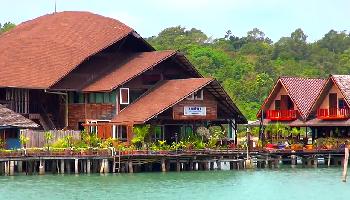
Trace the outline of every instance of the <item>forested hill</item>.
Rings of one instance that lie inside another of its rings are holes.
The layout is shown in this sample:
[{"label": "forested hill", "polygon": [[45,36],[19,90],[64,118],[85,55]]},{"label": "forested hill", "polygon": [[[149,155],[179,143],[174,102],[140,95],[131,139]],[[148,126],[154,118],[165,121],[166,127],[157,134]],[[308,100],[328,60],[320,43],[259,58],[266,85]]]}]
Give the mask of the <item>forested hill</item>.
[{"label": "forested hill", "polygon": [[[238,106],[249,120],[256,120],[256,114],[262,102],[268,94],[276,79],[280,76],[292,76],[315,77],[325,78],[330,74],[350,74],[350,37],[348,32],[339,32],[332,30],[325,34],[323,38],[315,42],[311,43],[306,42],[307,36],[301,29],[297,29],[288,37],[283,37],[276,41],[271,41],[263,32],[256,28],[248,32],[245,37],[236,37],[231,31],[227,31],[222,38],[210,38],[200,30],[193,28],[188,30],[180,26],[163,29],[157,36],[147,38],[147,41],[154,46],[157,50],[174,49],[184,52],[197,69],[204,75],[214,77],[220,81],[228,93],[234,100]],[[16,26],[10,22],[0,25],[0,34]]]},{"label": "forested hill", "polygon": [[156,36],[147,39],[157,50],[172,49],[176,49],[185,53],[190,60],[199,71],[206,76],[214,77],[220,81],[228,93],[234,100],[238,106],[249,120],[256,120],[256,114],[262,102],[268,94],[274,83],[279,76],[288,76],[319,77],[324,78],[331,74],[350,74],[350,34],[344,31],[340,32],[332,30],[325,34],[323,38],[315,42],[310,43],[306,42],[307,36],[300,28],[291,33],[289,37],[283,37],[273,43],[263,32],[256,28],[248,32],[245,37],[236,37],[231,31],[227,31],[222,38],[210,38],[200,30],[193,28],[189,30],[179,26],[165,29]]}]

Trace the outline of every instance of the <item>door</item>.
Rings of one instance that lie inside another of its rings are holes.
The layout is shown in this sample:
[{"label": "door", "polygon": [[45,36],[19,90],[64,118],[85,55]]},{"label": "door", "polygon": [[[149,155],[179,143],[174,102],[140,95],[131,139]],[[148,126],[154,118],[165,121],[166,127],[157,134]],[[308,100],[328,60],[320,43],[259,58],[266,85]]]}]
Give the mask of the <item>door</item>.
[{"label": "door", "polygon": [[329,96],[329,115],[334,116],[338,115],[337,114],[337,94],[335,93],[330,93]]},{"label": "door", "polygon": [[281,110],[288,110],[288,108],[289,96],[287,95],[281,95],[281,99],[280,106]]},{"label": "door", "polygon": [[180,138],[181,134],[180,136],[181,130],[181,126],[179,125],[165,125],[164,139],[166,140],[167,144],[171,144],[172,142],[176,142],[176,135],[178,139],[178,141],[179,141],[181,137]]}]

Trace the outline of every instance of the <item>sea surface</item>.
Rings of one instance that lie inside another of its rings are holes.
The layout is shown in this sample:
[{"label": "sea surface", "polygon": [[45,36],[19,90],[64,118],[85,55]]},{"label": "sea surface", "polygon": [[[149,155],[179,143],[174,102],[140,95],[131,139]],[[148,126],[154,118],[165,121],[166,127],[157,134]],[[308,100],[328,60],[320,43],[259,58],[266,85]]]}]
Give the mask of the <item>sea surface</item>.
[{"label": "sea surface", "polygon": [[308,169],[304,168],[282,168],[278,169],[259,169],[239,171],[207,171],[185,172],[174,172],[162,173],[158,172],[127,174],[91,175],[54,175],[32,176],[16,175],[18,176],[0,176],[0,199],[9,200],[71,200],[78,199],[89,200],[110,199],[123,200],[142,199],[167,200],[184,199],[189,200],[204,199],[215,200],[226,199],[241,200],[245,199],[250,200],[267,200],[304,199],[311,200],[315,199],[320,200],[335,200],[350,199],[350,182],[345,183],[341,181],[342,168],[312,168]]}]

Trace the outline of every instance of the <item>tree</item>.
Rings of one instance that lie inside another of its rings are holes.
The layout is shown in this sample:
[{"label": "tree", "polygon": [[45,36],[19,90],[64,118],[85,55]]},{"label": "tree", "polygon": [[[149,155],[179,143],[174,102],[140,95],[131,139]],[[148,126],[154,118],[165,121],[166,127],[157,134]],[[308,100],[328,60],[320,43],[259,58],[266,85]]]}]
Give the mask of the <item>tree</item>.
[{"label": "tree", "polygon": [[0,34],[10,30],[14,28],[16,25],[15,24],[10,22],[6,22],[6,24],[5,22],[2,26],[0,22]]}]

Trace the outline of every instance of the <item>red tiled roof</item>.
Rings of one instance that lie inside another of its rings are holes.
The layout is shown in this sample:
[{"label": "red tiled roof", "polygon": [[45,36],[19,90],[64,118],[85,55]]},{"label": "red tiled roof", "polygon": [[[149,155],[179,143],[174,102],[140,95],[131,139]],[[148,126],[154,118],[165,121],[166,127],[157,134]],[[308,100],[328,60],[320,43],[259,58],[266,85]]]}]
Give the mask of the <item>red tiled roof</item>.
[{"label": "red tiled roof", "polygon": [[321,91],[326,80],[322,79],[305,78],[293,77],[281,77],[280,79],[283,86],[284,86],[288,93],[290,97],[297,107],[302,118],[305,119],[307,118],[307,115],[312,107],[313,104],[316,99]]},{"label": "red tiled roof", "polygon": [[350,75],[331,75],[330,77],[335,83],[338,87],[341,92],[344,96],[344,97],[349,105],[350,105]]},{"label": "red tiled roof", "polygon": [[156,86],[148,92],[119,113],[111,122],[120,123],[128,122],[136,124],[141,124],[145,122],[179,102],[184,99],[192,93],[202,88],[212,82],[215,79],[209,78],[190,78],[188,79],[183,79],[167,80]]},{"label": "red tiled roof", "polygon": [[155,51],[153,52],[145,52],[132,54],[127,60],[123,60],[121,64],[118,60],[116,65],[118,65],[114,69],[104,76],[103,76],[92,83],[83,88],[82,91],[88,92],[95,91],[108,91],[112,90],[144,72],[170,57],[176,54],[176,51]]},{"label": "red tiled roof", "polygon": [[115,19],[105,17],[87,12],[61,12],[59,13],[45,15],[29,21],[22,23],[10,31],[5,33],[0,36],[0,74],[2,74],[0,81],[0,86],[6,87],[47,88],[52,85],[72,70],[83,61],[92,55],[120,40],[134,31],[129,27]]},{"label": "red tiled roof", "polygon": [[[262,106],[262,108],[267,109],[264,107],[273,101],[274,95],[271,94],[277,94],[278,91],[274,91],[281,88],[276,85],[281,84],[286,90],[291,99],[296,106],[301,116],[305,120],[308,114],[321,91],[325,82],[325,79],[306,78],[296,77],[280,77],[276,83],[273,89],[270,94],[265,101]],[[260,108],[258,115],[260,115],[261,110]]]}]

